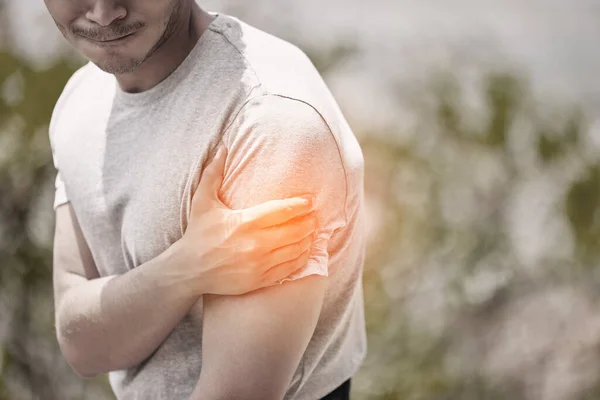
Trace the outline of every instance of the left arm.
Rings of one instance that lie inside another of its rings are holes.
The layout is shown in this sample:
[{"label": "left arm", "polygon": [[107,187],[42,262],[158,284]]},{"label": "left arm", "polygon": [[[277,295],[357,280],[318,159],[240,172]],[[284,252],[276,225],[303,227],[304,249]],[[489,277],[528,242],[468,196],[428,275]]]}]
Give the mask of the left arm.
[{"label": "left arm", "polygon": [[284,395],[313,332],[319,315],[326,283],[326,277],[313,275],[299,280],[265,288],[239,296],[230,296],[204,295],[202,373],[191,399],[195,400],[255,399],[260,400],[281,400]]},{"label": "left arm", "polygon": [[303,193],[313,193],[314,207],[319,225],[317,238],[313,242],[308,263],[304,268],[288,277],[288,281],[239,296],[204,295],[202,350],[202,371],[191,400],[249,399],[266,400],[282,400],[314,332],[322,305],[327,283],[328,267],[328,240],[335,231],[345,226],[346,176],[335,138],[319,114],[310,106],[299,101],[275,96],[263,96],[248,103],[242,110],[225,141],[229,149],[225,178],[221,191],[224,202],[232,208],[246,207],[274,198],[284,198]]}]

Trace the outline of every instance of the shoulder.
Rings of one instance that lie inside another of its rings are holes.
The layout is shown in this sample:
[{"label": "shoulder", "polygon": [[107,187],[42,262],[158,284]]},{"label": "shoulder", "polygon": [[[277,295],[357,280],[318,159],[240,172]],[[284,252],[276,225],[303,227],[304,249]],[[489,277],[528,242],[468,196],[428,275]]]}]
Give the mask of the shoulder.
[{"label": "shoulder", "polygon": [[244,172],[246,181],[257,180],[250,186],[272,186],[289,189],[290,193],[277,193],[281,195],[291,195],[295,193],[319,192],[322,199],[326,198],[332,213],[340,213],[335,215],[337,221],[346,221],[345,212],[345,200],[348,191],[345,162],[333,133],[318,111],[310,104],[302,100],[276,95],[264,95],[255,97],[247,101],[224,137],[224,141],[228,151],[228,160],[225,168],[230,172],[223,186],[227,188],[229,179],[235,179],[238,173]]},{"label": "shoulder", "polygon": [[94,67],[92,63],[88,62],[73,73],[65,85],[57,101],[55,109],[60,108],[75,91],[80,87],[81,87],[83,82],[90,79],[93,72]]},{"label": "shoulder", "polygon": [[329,126],[323,117],[313,105],[303,100],[274,94],[266,94],[250,98],[243,106],[233,123],[226,133],[225,140],[233,145],[237,141],[254,141],[269,145],[280,144],[291,151],[295,151],[301,148],[320,153],[329,152],[338,153],[336,140]]},{"label": "shoulder", "polygon": [[94,72],[95,66],[90,62],[88,62],[73,73],[65,85],[54,107],[51,118],[50,128],[51,135],[60,117],[64,112],[76,92],[80,91],[86,82],[94,79],[95,71]]},{"label": "shoulder", "polygon": [[[303,99],[276,94],[264,94],[248,99],[242,110],[244,113],[245,117],[252,117],[257,119],[274,123],[290,125],[297,124],[307,124],[311,128],[319,128],[322,130],[328,130],[324,119],[320,113],[313,104]],[[298,128],[308,128],[299,125]]]},{"label": "shoulder", "polygon": [[262,30],[234,17],[228,15],[223,17],[213,30],[224,37],[229,46],[234,49],[236,58],[243,61],[246,70],[250,72],[265,93],[280,94],[297,98],[305,98],[310,94],[314,95],[314,88],[322,89],[321,76],[307,55],[295,44]]},{"label": "shoulder", "polygon": [[[301,49],[292,43],[249,24],[235,17],[228,15],[223,15],[209,28],[214,32],[220,34],[239,55],[244,58],[249,65],[258,70],[273,70],[282,65],[294,63],[310,63],[308,58]],[[279,70],[278,73],[292,72]],[[263,63],[268,60],[272,62],[268,64]]]}]

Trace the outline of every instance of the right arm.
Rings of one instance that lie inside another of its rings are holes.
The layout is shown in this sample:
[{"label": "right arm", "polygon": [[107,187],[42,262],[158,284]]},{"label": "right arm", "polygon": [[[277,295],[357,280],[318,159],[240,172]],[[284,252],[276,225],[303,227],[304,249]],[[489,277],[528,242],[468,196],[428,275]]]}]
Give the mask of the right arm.
[{"label": "right arm", "polygon": [[131,367],[144,359],[162,342],[198,299],[198,294],[190,290],[189,282],[182,281],[165,273],[177,263],[182,262],[171,248],[152,260],[135,268],[120,276],[99,277],[71,206],[67,204],[57,207],[54,246],[54,265],[53,274],[57,339],[63,354],[74,370],[83,377],[91,377],[107,371]]},{"label": "right arm", "polygon": [[299,198],[271,201],[245,210],[230,210],[219,200],[218,193],[221,182],[225,156],[222,150],[205,170],[193,198],[190,220],[184,236],[156,258],[133,269],[122,275],[100,277],[72,207],[67,203],[57,208],[54,244],[53,279],[54,288],[56,332],[61,351],[70,365],[80,376],[91,377],[106,372],[135,366],[145,359],[156,349],[202,295],[207,293],[237,295],[270,285],[292,273],[306,264],[308,252],[316,226],[316,219],[309,213],[312,205]]}]

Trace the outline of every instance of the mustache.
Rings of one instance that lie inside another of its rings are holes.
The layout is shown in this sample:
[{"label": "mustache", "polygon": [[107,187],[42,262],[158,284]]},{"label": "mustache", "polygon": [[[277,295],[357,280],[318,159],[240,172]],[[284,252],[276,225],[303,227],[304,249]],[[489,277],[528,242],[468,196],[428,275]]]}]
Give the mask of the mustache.
[{"label": "mustache", "polygon": [[74,34],[86,37],[93,40],[109,40],[128,35],[145,26],[144,22],[138,21],[133,23],[125,25],[121,24],[112,24],[101,29],[84,27],[72,26],[70,30]]}]

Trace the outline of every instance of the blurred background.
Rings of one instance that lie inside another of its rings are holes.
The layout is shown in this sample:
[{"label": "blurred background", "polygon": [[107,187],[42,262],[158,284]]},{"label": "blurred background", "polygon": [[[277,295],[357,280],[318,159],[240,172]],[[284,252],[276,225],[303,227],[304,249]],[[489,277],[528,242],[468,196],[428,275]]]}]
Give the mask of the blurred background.
[{"label": "blurred background", "polygon": [[[369,355],[352,384],[352,399],[448,400],[453,399],[600,400],[600,131],[600,0],[370,0],[198,0],[205,9],[227,13],[300,46],[320,69],[361,143],[365,160],[369,240],[364,279]],[[74,374],[59,353],[54,331],[51,279],[54,176],[47,131],[52,108],[70,74],[83,63],[61,38],[41,0],[0,0],[0,400],[114,399],[105,377],[85,381]]]}]

